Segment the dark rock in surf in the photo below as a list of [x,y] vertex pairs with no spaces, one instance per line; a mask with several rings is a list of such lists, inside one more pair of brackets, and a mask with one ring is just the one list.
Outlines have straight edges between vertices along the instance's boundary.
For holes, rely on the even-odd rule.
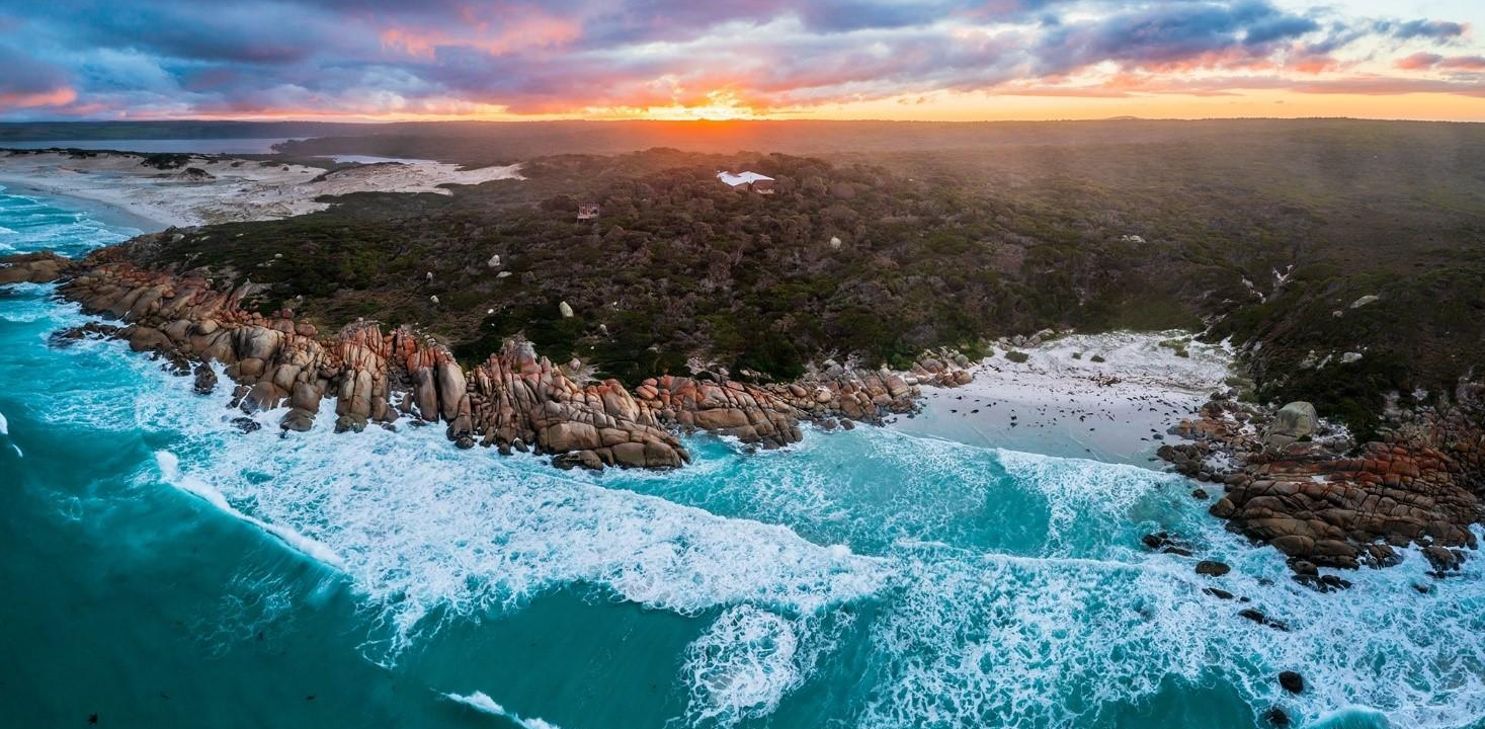
[[1269,617],[1257,610],[1252,608],[1246,608],[1238,612],[1239,616],[1261,625],[1285,632],[1289,630],[1288,626],[1283,622]]
[[217,383],[217,376],[214,371],[210,366],[203,362],[197,364],[194,370],[194,378],[193,389],[197,394],[204,395],[208,395],[213,392]]
[[1178,537],[1163,531],[1144,535],[1141,540],[1146,547],[1153,551],[1180,556],[1191,556],[1192,552],[1187,544]]
[[1219,577],[1227,574],[1230,570],[1230,566],[1220,561],[1208,560],[1203,560],[1196,565],[1195,570],[1197,574],[1215,577]]
[[1235,598],[1234,594],[1223,589],[1212,587],[1203,588],[1203,592],[1223,600],[1231,600]]

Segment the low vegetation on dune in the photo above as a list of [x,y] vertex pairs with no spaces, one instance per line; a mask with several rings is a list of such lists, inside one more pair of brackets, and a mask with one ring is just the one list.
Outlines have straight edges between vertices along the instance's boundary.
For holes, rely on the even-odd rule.
[[[664,149],[610,156],[558,155],[525,161],[525,178],[456,189],[456,195],[354,195],[327,212],[280,221],[212,226],[136,247],[131,255],[155,266],[211,267],[219,274],[273,285],[256,303],[267,310],[287,306],[330,327],[365,318],[423,324],[469,361],[481,359],[509,335],[522,332],[553,358],[575,357],[627,382],[660,373],[722,367],[736,375],[790,379],[809,362],[855,355],[869,364],[901,365],[927,347],[952,346],[975,352],[986,338],[1046,328],[1189,328],[1242,345],[1258,398],[1305,398],[1369,432],[1387,391],[1443,393],[1485,356],[1485,141],[1485,133],[1422,125],[1295,125],[1287,131],[1254,124],[1236,144],[1189,138],[965,150],[834,154],[829,158],[755,154],[715,155]],[[775,195],[734,191],[716,180],[716,171],[747,169],[776,178]],[[599,203],[597,219],[578,220],[579,205]]]

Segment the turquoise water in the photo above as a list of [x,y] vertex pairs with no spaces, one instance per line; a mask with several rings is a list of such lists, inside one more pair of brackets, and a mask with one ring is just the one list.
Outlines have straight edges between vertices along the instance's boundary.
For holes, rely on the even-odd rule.
[[[1181,478],[1128,466],[977,447],[874,428],[810,436],[793,449],[752,455],[717,439],[693,439],[696,465],[674,474],[557,472],[536,459],[453,449],[433,427],[334,435],[323,417],[312,432],[279,437],[276,412],[257,415],[265,428],[243,435],[227,422],[235,413],[113,341],[49,347],[49,332],[87,319],[46,286],[18,285],[0,291],[0,516],[0,725],[22,727],[85,725],[132,727],[510,727],[579,729],[665,727],[1255,727],[1269,707],[1282,706],[1300,727],[1470,727],[1485,716],[1485,562],[1471,559],[1461,577],[1435,582],[1416,553],[1395,569],[1348,574],[1356,588],[1325,596],[1292,584],[1274,551],[1252,548],[1204,513]],[[67,201],[0,195],[0,251],[56,247],[76,254],[130,234]],[[1193,574],[1192,560],[1144,552],[1138,536],[1157,529],[1180,532],[1235,570],[1217,581]],[[1237,617],[1240,607],[1254,607],[1290,625],[1285,634]],[[1284,695],[1274,677],[1289,668],[1306,676],[1306,694]],[[1215,585],[1252,600],[1245,606],[1202,593]]]

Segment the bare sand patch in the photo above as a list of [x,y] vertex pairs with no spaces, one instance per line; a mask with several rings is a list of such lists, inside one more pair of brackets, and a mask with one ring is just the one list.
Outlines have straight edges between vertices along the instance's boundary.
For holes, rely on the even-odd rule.
[[473,185],[497,179],[519,179],[519,165],[497,166],[466,170],[451,164],[429,161],[393,162],[353,166],[330,172],[317,167],[212,155],[192,155],[183,166],[165,171],[145,164],[146,155],[130,153],[100,153],[81,157],[59,152],[0,152],[0,182],[50,194],[65,195],[114,206],[165,227],[276,219],[328,209],[329,204],[316,198],[362,192],[384,192],[452,194],[446,185]]
[[[1175,439],[1165,431],[1205,402],[1213,391],[1223,389],[1230,372],[1231,355],[1221,346],[1191,342],[1184,345],[1185,356],[1178,355],[1179,348],[1160,344],[1190,335],[1179,332],[1144,333],[1118,332],[1101,334],[1065,336],[1034,347],[1014,347],[1000,342],[993,356],[972,366],[973,382],[953,389],[924,386],[924,409],[913,418],[898,418],[892,425],[906,432],[937,437],[981,446],[1124,463],[1146,464],[1161,444]],[[1006,358],[1007,350],[1024,352],[1027,361],[1018,363]]]

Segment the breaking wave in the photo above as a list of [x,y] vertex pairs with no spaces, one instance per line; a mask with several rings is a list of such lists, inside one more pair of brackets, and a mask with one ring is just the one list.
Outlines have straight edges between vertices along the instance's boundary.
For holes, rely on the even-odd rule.
[[469,694],[445,693],[440,695],[444,698],[479,712],[507,719],[525,729],[560,729],[554,725],[537,718],[523,717],[506,709],[483,692],[475,691]]

